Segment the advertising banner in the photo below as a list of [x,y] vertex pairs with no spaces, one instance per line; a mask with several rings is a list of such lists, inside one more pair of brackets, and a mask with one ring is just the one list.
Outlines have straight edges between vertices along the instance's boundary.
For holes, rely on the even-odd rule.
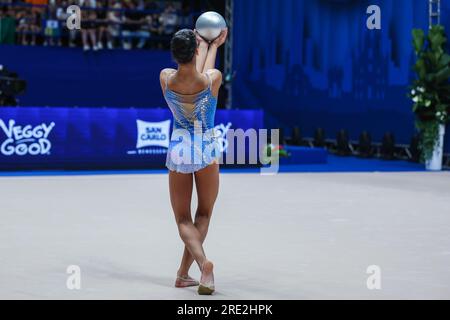
[[[0,170],[60,169],[129,169],[164,168],[173,122],[169,109],[125,109],[103,108],[50,108],[40,107],[12,108],[0,108]],[[226,136],[228,129],[261,129],[263,125],[263,112],[259,110],[218,110],[216,116],[216,129],[219,131],[224,153],[227,146]]]

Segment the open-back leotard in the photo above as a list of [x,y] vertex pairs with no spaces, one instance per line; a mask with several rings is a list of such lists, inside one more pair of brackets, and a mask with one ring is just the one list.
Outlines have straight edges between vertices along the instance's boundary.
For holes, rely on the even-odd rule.
[[176,93],[168,88],[168,82],[171,75],[167,75],[165,86],[165,99],[173,115],[174,122],[173,127],[173,131],[168,151],[166,165],[169,170],[187,174],[199,171],[214,163],[218,163],[220,158],[220,153],[217,134],[214,128],[214,122],[217,103],[217,98],[212,95],[212,80],[208,74],[205,75],[208,79],[208,87],[199,93],[190,95]]

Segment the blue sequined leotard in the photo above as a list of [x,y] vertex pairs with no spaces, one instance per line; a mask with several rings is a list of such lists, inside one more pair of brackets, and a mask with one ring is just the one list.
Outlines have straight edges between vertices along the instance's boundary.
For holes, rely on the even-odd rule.
[[168,151],[166,165],[169,170],[187,174],[199,171],[214,163],[219,163],[220,154],[218,138],[214,129],[214,122],[217,103],[217,98],[213,96],[211,89],[212,83],[211,77],[207,73],[208,83],[208,87],[204,90],[196,94],[191,95],[179,94],[169,89],[168,84],[170,75],[166,78],[165,93],[165,99],[173,115],[174,120],[173,131]]

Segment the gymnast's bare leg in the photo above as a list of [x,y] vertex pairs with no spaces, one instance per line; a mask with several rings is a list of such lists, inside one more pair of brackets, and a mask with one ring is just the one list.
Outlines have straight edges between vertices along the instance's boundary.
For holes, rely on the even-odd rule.
[[[169,184],[171,201],[180,236],[185,244],[185,250],[179,271],[178,272],[178,277],[184,279],[188,278],[188,272],[194,260],[196,261],[202,271],[202,276],[201,283],[213,283],[213,264],[207,258],[203,247],[203,243],[206,237],[214,205],[218,194],[219,184],[219,166],[214,164],[194,174],[182,174],[174,172],[169,172]],[[195,179],[198,197],[198,206],[195,218],[195,222],[192,221],[191,210],[191,203],[194,179]]]
[[[208,232],[213,210],[218,195],[219,187],[219,165],[215,164],[199,172],[195,173],[195,183],[198,196],[198,205],[195,216],[194,225],[200,234],[202,244],[204,242]],[[194,259],[187,247],[185,247],[180,267],[178,271],[178,276],[184,278],[188,278],[189,271],[194,261]]]

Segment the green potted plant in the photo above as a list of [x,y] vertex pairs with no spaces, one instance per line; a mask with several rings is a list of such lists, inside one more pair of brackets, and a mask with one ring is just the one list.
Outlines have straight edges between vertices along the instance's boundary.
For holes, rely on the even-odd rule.
[[415,53],[417,60],[414,67],[417,77],[412,84],[410,96],[414,102],[413,110],[416,115],[416,127],[421,133],[421,138],[420,147],[424,161],[428,170],[442,170],[443,147],[444,141],[445,127],[449,120],[450,106],[450,55],[446,53],[446,47],[447,39],[445,33],[444,27],[440,25],[434,25],[429,31],[427,36],[422,29],[413,29],[413,44]]

